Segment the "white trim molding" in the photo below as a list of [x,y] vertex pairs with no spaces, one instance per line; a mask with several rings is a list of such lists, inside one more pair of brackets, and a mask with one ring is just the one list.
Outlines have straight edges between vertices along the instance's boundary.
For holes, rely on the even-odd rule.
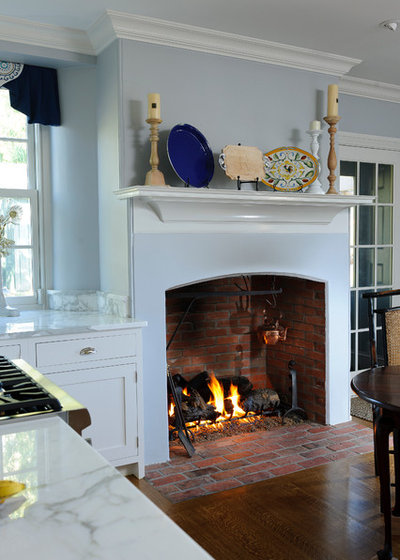
[[308,225],[328,225],[338,213],[345,209],[356,205],[371,204],[375,197],[367,196],[317,195],[293,192],[288,193],[267,191],[244,191],[217,189],[203,189],[163,186],[134,186],[114,191],[119,199],[132,199],[150,209],[162,224],[182,223],[189,233],[196,224],[225,223],[235,224],[244,223],[250,228],[256,223],[276,224]]
[[65,51],[89,55],[96,55],[86,32],[79,30],[41,23],[20,18],[16,18],[0,16],[0,34],[1,40],[31,46],[45,47]]
[[117,12],[108,10],[87,30],[94,49],[98,53],[108,46],[116,38],[132,40],[208,53],[288,67],[337,76],[341,76],[347,73],[354,65],[359,64],[361,60],[313,50],[297,47],[215,30],[148,17]]
[[71,53],[94,56],[101,52],[116,39],[125,39],[253,61],[320,73],[339,77],[340,93],[391,102],[400,103],[400,85],[384,83],[348,76],[352,68],[362,62],[361,60],[324,52],[264,40],[160,19],[108,10],[85,31],[37,22],[25,19],[0,16],[0,36],[2,41],[32,47],[43,47]]
[[379,149],[387,151],[393,151],[400,152],[400,139],[398,138],[380,136],[338,131],[338,142],[339,146],[345,146],[361,148]]
[[400,103],[400,85],[384,83],[348,76],[343,76],[339,82],[339,88],[340,94],[345,94],[391,102]]

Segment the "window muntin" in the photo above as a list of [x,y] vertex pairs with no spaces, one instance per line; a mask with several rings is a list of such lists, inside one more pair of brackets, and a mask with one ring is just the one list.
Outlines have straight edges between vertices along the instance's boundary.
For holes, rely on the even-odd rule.
[[[394,271],[393,267],[394,235],[394,165],[385,163],[375,163],[359,161],[340,161],[340,194],[370,195],[376,197],[374,204],[366,206],[361,205],[351,209],[350,216],[350,281],[351,295],[350,299],[351,311],[350,323],[351,329],[351,375],[370,367],[368,330],[366,301],[361,297],[364,292],[393,288],[393,281]],[[378,331],[378,346],[381,337]]]
[[16,225],[8,225],[7,230],[7,237],[14,240],[15,244],[11,249],[9,255],[1,259],[4,292],[7,299],[14,303],[37,304],[37,291],[39,287],[38,207],[38,192],[36,182],[36,147],[37,125],[28,125],[25,115],[12,109],[9,103],[9,95],[7,90],[0,89],[0,215],[4,213],[8,207],[14,204],[19,205],[23,211],[21,221]]

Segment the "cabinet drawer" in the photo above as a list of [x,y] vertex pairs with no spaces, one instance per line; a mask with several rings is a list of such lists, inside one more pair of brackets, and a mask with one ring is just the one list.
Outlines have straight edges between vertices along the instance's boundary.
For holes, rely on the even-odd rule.
[[0,355],[12,360],[21,358],[21,347],[18,343],[13,345],[1,345],[0,348]]
[[47,366],[77,363],[75,364],[89,363],[96,360],[130,357],[136,356],[136,333],[128,333],[113,336],[95,337],[86,337],[77,339],[61,340],[49,342],[37,343],[36,348],[36,362],[38,368]]

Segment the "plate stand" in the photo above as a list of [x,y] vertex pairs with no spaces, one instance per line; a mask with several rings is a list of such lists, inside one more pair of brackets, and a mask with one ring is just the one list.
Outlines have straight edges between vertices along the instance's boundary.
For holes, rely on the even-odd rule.
[[243,181],[240,180],[240,176],[238,176],[237,179],[237,190],[241,190],[241,185],[250,183],[251,184],[255,184],[255,190],[258,191],[259,189],[259,178],[258,178],[255,180],[251,181],[247,180]]

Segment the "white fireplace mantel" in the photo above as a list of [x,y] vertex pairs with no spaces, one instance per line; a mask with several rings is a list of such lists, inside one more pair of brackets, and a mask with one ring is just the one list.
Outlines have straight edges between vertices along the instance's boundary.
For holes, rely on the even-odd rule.
[[161,186],[135,186],[119,190],[115,194],[126,204],[129,228],[131,287],[134,316],[149,323],[143,334],[143,355],[146,464],[168,461],[168,431],[165,369],[167,360],[165,345],[166,336],[165,295],[168,290],[212,279],[230,276],[257,275],[291,276],[323,282],[325,286],[326,354],[326,422],[332,425],[350,420],[349,271],[349,210],[352,206],[373,204],[374,198],[366,196],[325,195],[225,189],[203,189]]
[[309,224],[329,224],[338,213],[345,209],[357,205],[373,204],[374,196],[324,195],[293,192],[249,191],[225,189],[204,189],[163,186],[133,186],[115,191],[119,199],[132,199],[150,209],[162,223],[179,222],[186,222],[219,223],[223,222]]

